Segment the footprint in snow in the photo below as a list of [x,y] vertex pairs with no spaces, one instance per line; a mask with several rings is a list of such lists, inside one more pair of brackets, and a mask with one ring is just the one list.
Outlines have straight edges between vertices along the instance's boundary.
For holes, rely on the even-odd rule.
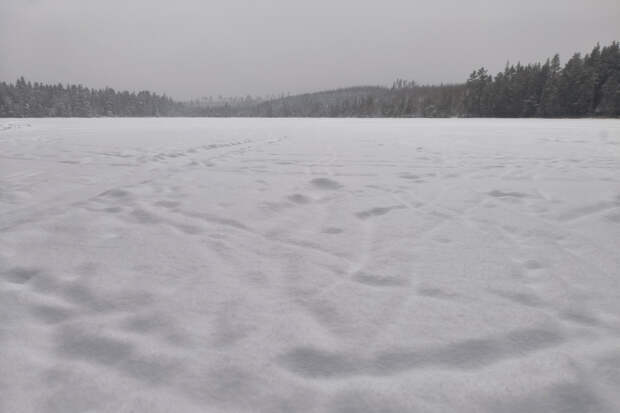
[[343,185],[335,181],[328,178],[316,178],[310,181],[310,183],[314,186],[320,189],[327,190],[335,190],[340,189],[344,186]]

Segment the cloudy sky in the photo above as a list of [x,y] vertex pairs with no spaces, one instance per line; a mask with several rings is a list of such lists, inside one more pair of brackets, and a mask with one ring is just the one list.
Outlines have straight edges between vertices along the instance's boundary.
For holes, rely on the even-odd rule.
[[620,0],[614,0],[372,0],[0,0],[0,80],[12,81],[21,74],[34,81],[83,83],[88,86],[164,92],[179,99],[221,94],[228,95],[294,93],[362,84],[389,84],[396,78],[413,79],[420,83],[456,82],[464,80],[473,69],[483,65],[494,72],[502,69],[507,60],[526,62],[541,60],[558,51],[565,61],[574,51],[588,51],[597,41],[604,45],[620,38]]

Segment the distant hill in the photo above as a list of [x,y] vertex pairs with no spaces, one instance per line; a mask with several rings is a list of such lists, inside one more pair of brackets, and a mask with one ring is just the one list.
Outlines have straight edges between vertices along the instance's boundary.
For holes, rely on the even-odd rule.
[[286,97],[279,99],[261,103],[253,110],[257,116],[336,117],[440,117],[456,116],[463,112],[461,105],[465,85],[436,86],[419,86],[412,82],[397,81],[391,88],[378,86],[361,86]]
[[360,86],[282,97],[248,105],[228,105],[198,109],[195,114],[199,116],[237,116],[260,117],[445,117],[462,115],[463,111],[462,104],[465,85],[419,86],[412,82],[397,80],[392,87],[374,86]]

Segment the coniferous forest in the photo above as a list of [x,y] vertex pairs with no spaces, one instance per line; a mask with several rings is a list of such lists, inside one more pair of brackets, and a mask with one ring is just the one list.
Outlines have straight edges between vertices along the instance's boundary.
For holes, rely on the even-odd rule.
[[50,85],[27,81],[22,77],[14,83],[0,82],[0,117],[148,117],[152,116],[277,117],[540,117],[556,118],[569,117],[620,117],[620,43],[614,42],[608,46],[602,47],[598,45],[585,55],[575,54],[562,66],[558,54],[542,63],[506,65],[504,71],[492,76],[484,67],[473,71],[465,83],[433,86],[419,85],[412,81],[396,80],[391,87],[365,86],[274,98],[243,98],[178,102],[166,96],[145,91],[137,92],[119,91],[109,88],[96,90],[77,85]]
[[0,117],[96,117],[107,116],[111,117],[154,116],[170,116],[181,115],[183,104],[174,102],[171,98],[144,91],[138,93],[118,92],[110,88],[96,90],[87,88],[80,85],[48,85],[36,82],[28,82],[22,77],[13,84],[0,83]]

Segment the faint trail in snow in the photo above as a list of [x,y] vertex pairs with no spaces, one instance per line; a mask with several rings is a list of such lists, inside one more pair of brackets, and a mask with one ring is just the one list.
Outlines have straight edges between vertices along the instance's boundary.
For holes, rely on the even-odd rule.
[[445,369],[476,370],[508,359],[526,357],[531,353],[551,347],[560,346],[565,343],[565,337],[559,329],[546,326],[511,331],[502,336],[464,340],[431,348],[409,349],[396,349],[382,352],[366,357],[359,355],[326,351],[310,347],[295,348],[279,357],[279,362],[282,367],[303,377],[320,380],[357,376],[387,376],[404,373],[411,370],[433,367]]

